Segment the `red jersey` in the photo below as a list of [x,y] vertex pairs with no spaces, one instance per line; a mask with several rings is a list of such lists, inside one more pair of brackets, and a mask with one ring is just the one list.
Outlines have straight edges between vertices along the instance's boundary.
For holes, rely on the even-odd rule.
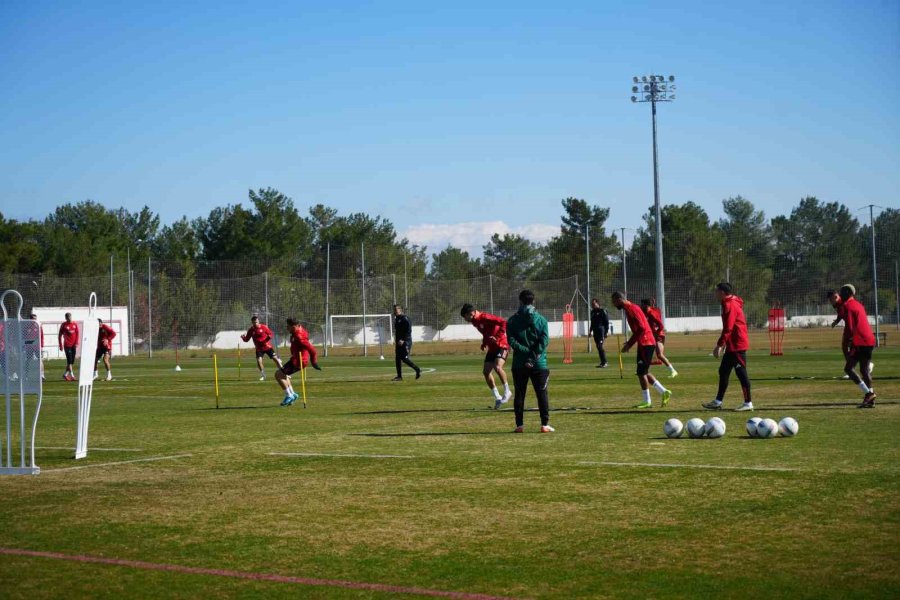
[[106,324],[101,323],[99,327],[97,345],[98,349],[111,350],[111,342],[117,335],[113,328]]
[[272,344],[273,334],[272,330],[265,324],[260,323],[255,326],[251,326],[245,334],[240,337],[245,343],[252,338],[256,351],[260,352],[264,352],[273,348]]
[[302,366],[304,369],[310,362],[317,363],[317,352],[314,346],[310,343],[308,333],[304,327],[298,324],[291,329],[291,361],[296,366]]
[[631,346],[636,343],[640,346],[656,346],[656,341],[651,328],[645,315],[640,306],[630,302],[625,302],[623,309],[625,312],[629,328],[632,330],[632,334],[627,343]]
[[60,325],[58,337],[60,342],[63,347],[69,348],[77,346],[79,338],[79,325],[73,321],[71,322],[65,322]]
[[749,342],[746,321],[743,309],[743,299],[733,294],[724,297],[721,302],[722,308],[721,314],[723,326],[721,334],[717,342],[717,346],[725,346],[726,351],[732,352],[745,351],[749,349]]
[[843,305],[846,311],[846,315],[845,319],[847,334],[853,346],[860,347],[874,347],[876,344],[875,338],[863,305],[853,297],[845,301]]
[[645,314],[649,325],[656,339],[664,337],[666,333],[664,327],[661,312],[657,307],[647,307],[645,310]]
[[496,316],[485,312],[480,312],[477,317],[473,318],[471,324],[483,335],[483,345],[487,347],[490,351],[496,351],[502,349],[508,350],[510,347],[507,338],[506,331],[507,321],[501,317]]

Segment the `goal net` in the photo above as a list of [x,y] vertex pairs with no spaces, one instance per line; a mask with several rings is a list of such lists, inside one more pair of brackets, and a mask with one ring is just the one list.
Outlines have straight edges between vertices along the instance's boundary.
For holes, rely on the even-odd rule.
[[368,350],[370,346],[377,347],[381,357],[384,357],[384,348],[390,344],[393,338],[393,329],[392,314],[375,314],[373,315],[330,315],[327,336],[327,340],[330,347],[355,346],[362,346],[365,356],[368,356]]

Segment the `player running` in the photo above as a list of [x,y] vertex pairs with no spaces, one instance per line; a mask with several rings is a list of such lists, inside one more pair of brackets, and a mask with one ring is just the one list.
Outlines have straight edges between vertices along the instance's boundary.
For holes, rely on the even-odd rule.
[[622,348],[622,352],[628,352],[632,346],[637,345],[638,349],[636,358],[637,364],[636,372],[642,391],[642,402],[633,407],[640,409],[648,409],[653,407],[650,392],[650,386],[661,394],[661,401],[662,407],[666,407],[672,395],[671,391],[666,389],[664,385],[649,372],[656,348],[656,342],[652,330],[642,309],[637,305],[627,300],[624,292],[616,291],[611,296],[612,303],[616,308],[625,312],[628,325],[632,331],[632,335]]
[[733,293],[732,284],[723,281],[716,286],[715,294],[722,307],[721,315],[723,326],[721,334],[712,355],[716,358],[722,357],[719,369],[719,385],[716,397],[713,401],[701,404],[705,408],[711,410],[720,410],[728,387],[731,370],[735,371],[742,387],[744,403],[734,411],[752,411],[754,408],[751,397],[751,386],[747,369],[746,353],[749,348],[749,341],[742,299]]
[[[827,290],[826,297],[834,308],[835,308],[837,315],[830,327],[834,328],[842,321],[844,321],[844,326],[842,334],[841,349],[846,362],[850,357],[851,339],[846,320],[846,310],[839,294],[834,290]],[[870,376],[874,369],[874,363],[869,361],[869,370]],[[848,375],[844,374],[843,379],[851,379]]]
[[609,335],[610,325],[607,311],[601,307],[600,302],[598,298],[593,298],[591,302],[589,335],[593,334],[593,338],[598,352],[600,361],[596,368],[606,368],[608,365],[604,344],[605,338]]
[[[840,288],[839,292],[845,312],[845,321],[850,341],[850,348],[844,370],[849,377],[864,393],[863,401],[857,408],[874,408],[876,395],[872,386],[871,371],[869,367],[876,340],[871,328],[864,306],[855,299],[855,287],[850,284],[846,284]],[[859,376],[854,371],[854,367],[859,363]]]
[[677,377],[678,373],[671,362],[667,358],[664,353],[664,346],[666,334],[664,327],[661,311],[656,306],[656,302],[655,298],[646,298],[641,300],[641,307],[644,312],[653,334],[656,341],[656,355],[661,362],[666,365],[670,372],[670,377]]
[[260,373],[259,381],[265,381],[265,372],[263,362],[263,356],[267,356],[274,361],[279,369],[283,368],[282,362],[274,350],[272,342],[274,335],[271,329],[265,324],[260,323],[258,315],[251,316],[251,325],[245,334],[241,335],[241,339],[246,342],[253,340],[255,351],[257,365]]
[[291,406],[299,396],[293,389],[290,376],[306,368],[309,363],[315,370],[322,370],[317,363],[317,351],[309,340],[308,331],[295,319],[289,317],[286,321],[290,339],[291,359],[287,364],[280,366],[275,375],[275,379],[286,394],[280,406]]
[[98,371],[97,366],[102,357],[106,371],[106,381],[112,381],[110,358],[111,358],[112,341],[117,335],[113,328],[103,323],[102,319],[98,318],[100,324],[98,334],[97,347],[96,351],[93,377],[94,381],[98,379]]
[[[475,309],[472,304],[466,303],[462,306],[460,313],[463,319],[474,326],[483,336],[481,350],[488,349],[484,360],[483,375],[487,385],[491,391],[494,398],[494,410],[498,409],[512,397],[506,373],[503,368],[510,349],[506,334],[507,321],[500,317]],[[496,386],[493,375],[495,371],[504,387],[504,392],[502,396]]]
[[66,369],[63,375],[63,379],[67,381],[75,381],[73,367],[76,356],[79,337],[79,329],[78,324],[73,321],[71,313],[65,313],[65,322],[60,325],[58,336],[58,341],[59,349],[65,353],[66,361]]

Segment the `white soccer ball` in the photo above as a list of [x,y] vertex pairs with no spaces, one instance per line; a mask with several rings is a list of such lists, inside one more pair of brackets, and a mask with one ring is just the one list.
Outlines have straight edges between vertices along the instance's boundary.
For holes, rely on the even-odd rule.
[[671,418],[665,422],[663,430],[665,435],[669,438],[680,438],[684,429],[683,423],[679,419]]
[[690,438],[700,438],[704,436],[705,430],[705,424],[703,420],[698,418],[692,418],[687,422],[686,427]]
[[799,430],[799,424],[793,417],[785,417],[778,423],[778,428],[780,435],[787,437],[791,437],[797,434]]
[[759,437],[757,429],[758,424],[763,420],[759,417],[753,417],[747,421],[746,426],[746,430],[748,435],[753,438]]
[[772,419],[766,418],[757,424],[757,433],[759,438],[772,438],[776,436],[778,432],[778,424]]
[[705,435],[711,438],[719,438],[723,437],[726,431],[726,424],[720,417],[713,417],[707,421],[705,425]]

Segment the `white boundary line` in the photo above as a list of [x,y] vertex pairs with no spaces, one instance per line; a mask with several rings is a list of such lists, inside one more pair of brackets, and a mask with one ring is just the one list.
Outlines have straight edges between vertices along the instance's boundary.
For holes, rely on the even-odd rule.
[[735,466],[692,464],[658,463],[626,462],[593,461],[580,461],[579,465],[621,466],[632,467],[671,468],[691,468],[700,469],[733,470],[767,471],[786,472],[794,472],[800,470],[793,468],[771,467]]
[[[88,449],[92,451],[109,452],[142,452],[145,450],[141,448],[99,448],[91,447]],[[43,446],[36,446],[35,449],[54,450],[75,450],[75,448],[71,447]]]
[[176,455],[153,457],[113,462],[82,465],[78,466],[54,469],[42,469],[41,473],[52,473],[78,470],[95,467],[101,467],[126,464],[167,460],[192,457],[192,454],[183,454],[181,455]]
[[393,458],[400,459],[412,459],[417,457],[412,456],[400,455],[374,454],[343,454],[321,453],[298,453],[276,452],[269,452],[268,456],[302,457],[324,457],[347,458],[364,458],[389,459]]

